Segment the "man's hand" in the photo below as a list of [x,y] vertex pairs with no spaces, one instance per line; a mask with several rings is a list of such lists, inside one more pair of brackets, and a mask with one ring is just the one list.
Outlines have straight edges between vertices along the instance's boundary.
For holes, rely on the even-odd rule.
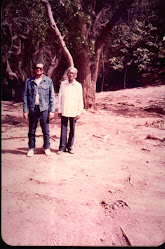
[[27,121],[28,117],[28,113],[27,112],[23,112],[23,116],[25,120],[26,119]]
[[49,114],[49,118],[51,121],[54,117],[54,112],[50,112]]
[[62,117],[62,113],[58,113],[58,117],[61,118]]

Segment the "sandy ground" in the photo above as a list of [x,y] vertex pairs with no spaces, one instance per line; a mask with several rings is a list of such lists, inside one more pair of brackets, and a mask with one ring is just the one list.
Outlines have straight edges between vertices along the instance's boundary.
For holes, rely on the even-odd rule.
[[165,242],[165,152],[164,146],[165,138],[165,121],[164,117],[165,111],[165,86],[121,90],[114,92],[96,93],[97,111],[85,111],[76,125],[76,135],[74,147],[75,154],[63,153],[60,157],[57,153],[60,136],[60,121],[57,117],[50,122],[51,144],[52,155],[48,157],[43,154],[42,147],[43,140],[40,125],[37,130],[35,157],[30,158],[26,157],[28,149],[27,144],[28,122],[22,119],[22,103],[2,102],[2,112],[1,117],[2,127],[1,148],[2,166],[1,171],[2,175],[1,180],[1,231],[3,240],[9,245],[56,246],[160,246]]

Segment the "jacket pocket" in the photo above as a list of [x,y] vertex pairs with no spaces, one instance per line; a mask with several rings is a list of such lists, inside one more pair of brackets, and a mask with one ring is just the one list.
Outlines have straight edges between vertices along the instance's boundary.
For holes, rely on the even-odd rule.
[[39,95],[40,93],[41,101],[40,106],[44,107],[42,108],[47,108],[47,107],[49,103],[49,85],[41,85],[39,89]]
[[45,95],[47,97],[49,94],[49,85],[42,85],[40,88],[41,95],[44,97]]
[[49,86],[47,85],[42,85],[41,88],[45,90],[48,90],[49,88]]

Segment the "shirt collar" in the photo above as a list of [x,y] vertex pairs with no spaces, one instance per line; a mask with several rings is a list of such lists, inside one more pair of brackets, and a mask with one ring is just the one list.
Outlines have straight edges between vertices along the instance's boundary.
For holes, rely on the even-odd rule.
[[69,83],[68,79],[67,82],[69,85],[76,85],[76,80],[74,79],[73,83]]

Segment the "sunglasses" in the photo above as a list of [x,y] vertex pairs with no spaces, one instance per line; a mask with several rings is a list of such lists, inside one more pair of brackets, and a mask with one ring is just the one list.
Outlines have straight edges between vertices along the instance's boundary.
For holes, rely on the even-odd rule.
[[73,73],[69,72],[68,75],[75,75],[75,73]]
[[43,68],[39,67],[34,68],[37,70],[43,70]]

